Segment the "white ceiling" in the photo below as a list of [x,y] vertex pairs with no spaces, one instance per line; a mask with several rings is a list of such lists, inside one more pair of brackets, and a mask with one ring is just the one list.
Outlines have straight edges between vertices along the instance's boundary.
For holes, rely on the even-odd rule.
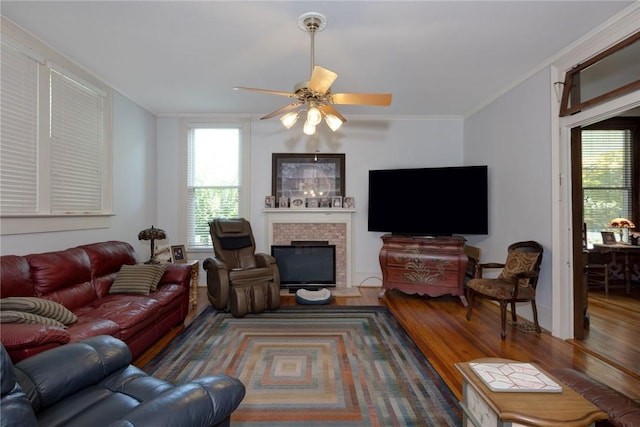
[[337,72],[339,77],[332,87],[332,92],[392,92],[393,100],[391,107],[339,106],[342,114],[433,116],[466,116],[544,65],[554,55],[634,2],[627,1],[333,1],[12,1],[2,0],[1,14],[29,31],[100,77],[120,92],[156,114],[221,113],[247,113],[263,115],[289,103],[285,97],[231,90],[235,86],[248,86],[289,92],[297,82],[308,80],[310,73],[310,36],[297,27],[298,16],[306,12],[320,12],[328,17],[327,27],[316,35],[315,52],[316,64]]

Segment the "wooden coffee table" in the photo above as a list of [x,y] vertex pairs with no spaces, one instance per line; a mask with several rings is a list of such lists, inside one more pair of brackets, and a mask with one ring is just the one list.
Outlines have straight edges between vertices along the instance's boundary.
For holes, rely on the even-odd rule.
[[595,421],[607,418],[607,414],[588,401],[572,389],[548,373],[538,368],[542,373],[562,387],[562,392],[526,392],[520,391],[498,392],[492,391],[471,367],[470,363],[520,363],[512,360],[495,358],[485,358],[457,364],[456,368],[463,374],[463,400],[461,404],[463,411],[463,427],[492,427],[496,426],[505,427],[528,426],[561,427],[582,427],[595,425]]

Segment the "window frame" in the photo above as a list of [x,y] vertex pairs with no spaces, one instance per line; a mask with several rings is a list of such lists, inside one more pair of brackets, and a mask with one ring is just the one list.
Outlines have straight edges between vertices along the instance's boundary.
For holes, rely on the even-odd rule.
[[203,247],[189,245],[190,240],[189,220],[188,216],[189,210],[189,134],[192,128],[227,128],[231,127],[239,129],[239,146],[239,163],[240,167],[239,202],[238,212],[240,217],[248,217],[250,212],[250,123],[249,119],[239,118],[199,117],[195,118],[184,118],[181,125],[182,145],[182,162],[181,195],[180,224],[179,234],[181,239],[185,244],[188,253],[210,253],[213,246]]
[[[560,105],[559,117],[564,117],[574,114],[588,108],[598,105],[627,93],[631,92],[640,88],[640,79],[629,82],[592,98],[582,100],[580,87],[581,83],[580,77],[583,72],[593,65],[609,58],[623,49],[636,43],[640,43],[640,30],[623,40],[591,58],[574,66],[571,70],[567,71],[565,77],[563,84],[563,90]],[[571,98],[576,99],[575,103],[571,103]]]
[[[2,222],[0,235],[23,234],[41,232],[83,230],[109,227],[113,215],[112,184],[112,91],[110,87],[90,73],[24,30],[2,16],[1,23],[1,31],[3,42],[37,62],[37,142],[37,167],[38,181],[37,210],[32,213],[1,214]],[[103,100],[102,121],[102,150],[103,156],[101,160],[101,207],[99,211],[85,212],[66,212],[54,213],[51,209],[50,194],[50,161],[49,156],[51,144],[49,132],[50,104],[50,70],[55,70],[78,83],[90,88],[100,94]]]
[[[631,133],[631,211],[630,219],[637,225],[640,221],[640,117],[615,117],[582,128],[581,130],[629,130]],[[581,183],[580,211],[582,212],[582,222],[584,222],[584,187]],[[580,164],[580,174],[582,174],[582,164]],[[581,151],[580,155],[582,155],[582,142],[580,146]],[[582,175],[580,175],[580,182],[582,182]]]

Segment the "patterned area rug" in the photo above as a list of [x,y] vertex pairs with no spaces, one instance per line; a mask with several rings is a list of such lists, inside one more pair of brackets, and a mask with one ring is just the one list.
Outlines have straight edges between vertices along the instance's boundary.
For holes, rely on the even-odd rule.
[[461,425],[461,413],[457,400],[387,309],[383,307],[366,307],[305,306],[281,308],[277,311],[238,319],[209,307],[143,369],[149,373],[172,382],[182,383],[207,374],[224,373],[239,378],[247,388],[246,397],[232,416],[233,426],[457,426]]

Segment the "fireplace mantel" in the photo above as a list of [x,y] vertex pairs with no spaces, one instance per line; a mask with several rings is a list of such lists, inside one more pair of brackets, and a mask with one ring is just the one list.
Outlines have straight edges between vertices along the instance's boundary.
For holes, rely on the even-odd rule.
[[[281,224],[303,225],[302,235],[286,236],[291,240],[328,240],[324,228],[339,225],[345,227],[339,236],[331,237],[340,241],[330,243],[337,244],[336,265],[337,281],[336,286],[351,288],[353,281],[352,270],[354,247],[352,220],[355,209],[335,208],[307,208],[303,209],[281,208],[263,209],[266,222],[266,240],[268,249],[275,243],[280,244],[288,244],[289,242],[282,242],[282,236],[274,235]],[[304,224],[309,224],[310,228],[305,229]],[[301,228],[291,226],[291,230]],[[340,247],[344,248],[341,254]]]

